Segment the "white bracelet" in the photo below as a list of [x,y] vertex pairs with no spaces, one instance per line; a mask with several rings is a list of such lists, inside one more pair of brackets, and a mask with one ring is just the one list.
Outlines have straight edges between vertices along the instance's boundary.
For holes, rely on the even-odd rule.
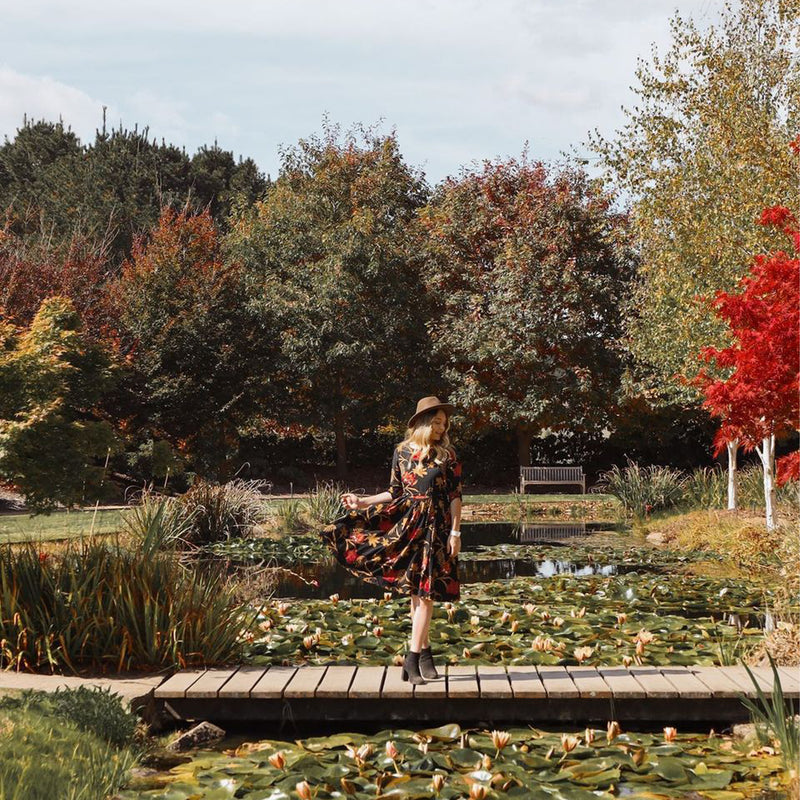
[[459,538],[461,537],[461,533],[460,531],[455,529],[451,529],[450,534],[450,536],[457,537],[455,538]]

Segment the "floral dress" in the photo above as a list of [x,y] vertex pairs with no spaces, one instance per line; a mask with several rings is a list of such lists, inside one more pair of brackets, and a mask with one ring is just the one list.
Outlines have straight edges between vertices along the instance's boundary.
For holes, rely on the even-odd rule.
[[402,594],[437,600],[458,600],[460,595],[457,558],[448,554],[448,538],[452,523],[450,500],[462,497],[461,465],[451,447],[450,457],[442,463],[431,453],[420,463],[418,451],[413,453],[409,445],[397,445],[393,454],[389,490],[393,498],[389,502],[370,505],[365,509],[352,509],[321,530],[321,538],[330,546],[339,562],[359,578]]

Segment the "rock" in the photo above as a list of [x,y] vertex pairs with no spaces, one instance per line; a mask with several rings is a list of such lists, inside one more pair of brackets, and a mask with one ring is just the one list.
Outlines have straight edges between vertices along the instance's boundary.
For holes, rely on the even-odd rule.
[[654,531],[646,535],[646,540],[654,544],[663,544],[665,540],[665,536],[663,532],[659,531]]
[[733,725],[731,730],[732,734],[735,738],[745,739],[745,740],[755,735],[755,725],[752,723],[740,723]]
[[204,721],[182,734],[167,746],[167,749],[174,752],[178,752],[194,748],[221,740],[225,735],[225,731],[209,722]]
[[141,757],[140,762],[144,768],[150,768],[159,772],[163,772],[181,764],[190,762],[192,760],[191,756],[185,755],[181,755],[175,752],[161,748],[147,752]]

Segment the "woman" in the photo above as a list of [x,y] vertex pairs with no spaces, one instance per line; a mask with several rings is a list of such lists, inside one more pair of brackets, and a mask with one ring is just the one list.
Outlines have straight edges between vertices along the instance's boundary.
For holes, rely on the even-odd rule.
[[342,502],[349,511],[324,529],[321,535],[343,565],[359,578],[411,597],[412,632],[409,649],[403,664],[402,678],[416,685],[438,677],[428,640],[434,600],[459,600],[460,589],[457,573],[457,557],[460,550],[460,527],[462,496],[461,466],[449,441],[448,432],[452,405],[429,395],[420,400],[409,422],[404,440],[396,446],[393,454],[389,490],[373,496],[360,497],[352,493],[342,494]]

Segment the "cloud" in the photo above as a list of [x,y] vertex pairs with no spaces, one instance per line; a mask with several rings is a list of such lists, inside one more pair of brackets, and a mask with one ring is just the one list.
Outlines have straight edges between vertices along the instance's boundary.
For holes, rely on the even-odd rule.
[[62,119],[81,139],[92,138],[96,128],[101,126],[103,102],[74,87],[45,76],[26,75],[5,66],[0,66],[0,130],[10,137],[22,125],[25,115],[29,119],[55,121]]

